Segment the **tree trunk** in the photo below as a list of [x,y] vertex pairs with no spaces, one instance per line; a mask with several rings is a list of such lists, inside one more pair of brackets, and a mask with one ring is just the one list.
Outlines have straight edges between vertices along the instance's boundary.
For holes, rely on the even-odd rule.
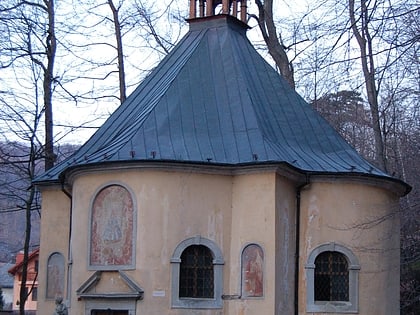
[[[32,228],[32,222],[31,218],[32,210],[35,198],[35,187],[32,185],[25,201],[25,213],[26,217],[25,228],[25,235],[23,252],[22,271],[21,282],[21,286],[19,294],[19,311],[20,315],[25,315],[25,305],[29,295],[33,289],[33,283],[31,283],[31,290],[26,290],[27,277],[28,273],[28,260],[30,249],[31,232]],[[33,179],[35,174],[36,156],[35,134],[31,138],[30,150],[27,169],[29,179]]]
[[20,315],[25,315],[25,306],[29,293],[26,289],[27,278],[28,270],[28,260],[30,247],[31,223],[31,213],[32,205],[34,197],[34,190],[35,189],[31,188],[30,195],[26,201],[26,207],[25,211],[26,215],[26,219],[25,236],[23,252],[22,271],[21,282],[21,286],[19,294],[19,311]]
[[121,27],[118,14],[118,10],[113,3],[112,0],[108,0],[108,3],[112,11],[113,15],[113,19],[116,39],[117,45],[118,67],[119,78],[120,98],[120,103],[124,102],[126,98],[126,86],[125,79],[124,60],[122,40]]
[[372,39],[369,32],[369,17],[366,4],[366,0],[361,0],[361,4],[360,31],[357,25],[357,21],[355,15],[355,0],[349,0],[349,12],[352,30],[357,40],[360,50],[360,58],[362,66],[366,90],[372,118],[372,125],[374,133],[375,149],[375,159],[378,167],[379,167],[386,172],[386,160],[384,146],[380,124],[378,97],[378,92],[375,79],[375,67],[373,58]]
[[256,0],[259,12],[258,21],[259,27],[270,54],[274,60],[282,75],[293,89],[295,89],[294,73],[292,65],[288,58],[285,48],[280,42],[277,33],[275,25],[273,19],[273,0],[265,0],[263,4],[260,0]]
[[50,0],[45,2],[47,6],[48,22],[48,33],[46,41],[46,47],[47,65],[44,71],[44,80],[43,84],[44,92],[45,125],[45,171],[53,167],[55,162],[53,135],[53,121],[52,98],[54,79],[54,64],[56,53],[56,48],[57,46],[55,32],[55,19],[54,0]]

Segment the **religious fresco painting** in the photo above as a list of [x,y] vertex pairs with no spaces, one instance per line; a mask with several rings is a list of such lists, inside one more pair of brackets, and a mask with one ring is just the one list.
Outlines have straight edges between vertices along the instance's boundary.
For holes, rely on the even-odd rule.
[[133,232],[134,227],[133,225],[134,215],[133,200],[128,190],[120,185],[111,185],[101,190],[96,196],[92,205],[91,218],[90,264],[91,267],[121,268],[123,266],[128,267],[134,265],[133,241],[134,237]]
[[64,275],[65,269],[64,271],[65,265],[64,256],[60,253],[54,253],[49,256],[47,267],[47,287],[46,298],[50,299],[54,299],[58,297],[62,297],[64,293]]
[[253,297],[262,297],[264,292],[263,291],[263,281],[264,276],[263,272],[264,258],[264,254],[262,249],[259,245],[255,244],[250,244],[245,247],[242,253],[242,298]]

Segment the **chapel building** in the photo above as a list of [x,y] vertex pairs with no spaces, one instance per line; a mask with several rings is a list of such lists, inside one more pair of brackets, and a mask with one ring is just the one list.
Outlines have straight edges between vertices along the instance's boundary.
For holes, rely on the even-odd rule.
[[62,297],[70,315],[259,315],[332,314],[399,315],[399,279],[400,249],[398,209],[399,198],[409,192],[409,185],[388,175],[365,160],[321,117],[317,114],[257,52],[247,38],[246,0],[191,0],[188,33],[87,142],[72,156],[34,180],[42,195],[41,242],[39,255],[38,314],[53,314],[57,297]]

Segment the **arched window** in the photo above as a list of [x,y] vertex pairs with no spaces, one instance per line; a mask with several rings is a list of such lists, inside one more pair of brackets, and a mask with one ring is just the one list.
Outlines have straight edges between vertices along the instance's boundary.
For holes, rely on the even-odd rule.
[[181,256],[179,290],[179,294],[180,298],[214,298],[214,282],[213,259],[211,252],[208,248],[202,245],[191,245],[184,250]]
[[315,301],[349,301],[349,273],[347,260],[344,255],[338,252],[327,251],[318,255],[315,260],[315,270],[314,289]]
[[314,249],[308,257],[308,261],[305,267],[307,278],[307,312],[331,312],[340,313],[357,312],[358,308],[358,275],[360,267],[357,257],[347,248],[341,245],[334,243],[329,243],[318,246]]
[[221,251],[213,241],[202,237],[198,236],[183,241],[177,246],[171,258],[172,278],[171,295],[173,308],[209,309],[222,308],[223,276],[223,259]]
[[262,249],[259,245],[255,244],[249,244],[243,249],[241,257],[241,265],[242,273],[241,277],[242,281],[242,298],[258,297],[262,297],[264,294],[264,254]]
[[50,255],[47,262],[47,274],[46,297],[48,299],[54,299],[59,296],[64,296],[65,274],[65,261],[64,257],[61,253],[55,252]]

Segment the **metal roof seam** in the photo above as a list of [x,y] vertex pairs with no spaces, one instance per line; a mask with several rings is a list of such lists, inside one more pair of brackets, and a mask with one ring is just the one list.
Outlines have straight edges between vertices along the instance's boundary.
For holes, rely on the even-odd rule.
[[71,157],[37,178],[34,182],[53,181],[63,177],[69,169],[104,163],[156,160],[205,165],[211,164],[236,166],[246,164],[264,165],[268,163],[284,163],[304,172],[350,174],[362,172],[367,175],[389,176],[364,159],[307,103],[287,83],[262,57],[254,48],[246,36],[245,30],[228,19],[219,18],[203,24],[196,23],[179,43],[115,111],[95,134]]

